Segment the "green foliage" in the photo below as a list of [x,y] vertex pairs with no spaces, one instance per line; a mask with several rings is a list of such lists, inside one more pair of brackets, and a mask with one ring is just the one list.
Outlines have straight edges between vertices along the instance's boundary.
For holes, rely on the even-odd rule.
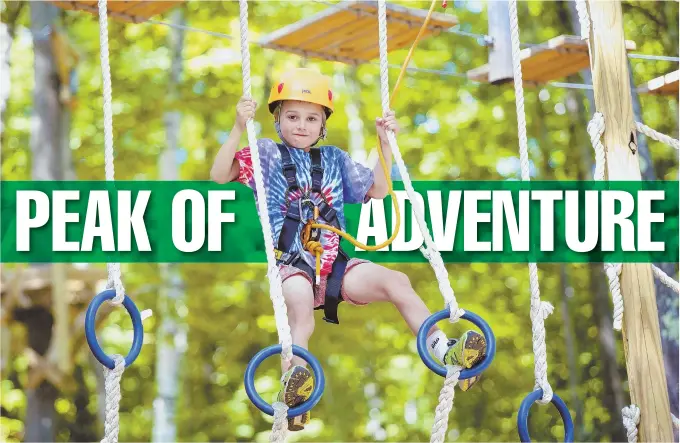
[[[159,25],[109,22],[117,180],[159,179],[158,159],[166,144],[163,114],[169,110],[181,111],[181,179],[206,181],[214,156],[234,123],[234,106],[242,92],[237,2],[191,2],[182,6],[189,26],[232,35],[232,40],[194,32],[185,35],[183,72],[177,101],[168,100],[171,28]],[[429,371],[420,361],[414,339],[396,309],[384,303],[359,308],[341,305],[341,326],[325,324],[317,311],[316,330],[309,347],[324,367],[328,386],[307,430],[290,436],[290,441],[428,441],[443,379]],[[250,404],[243,386],[244,369],[255,352],[278,341],[264,266],[187,264],[180,267],[187,297],[176,309],[188,328],[187,349],[183,359],[176,422],[180,441],[266,441],[273,421]],[[393,103],[402,127],[398,143],[412,180],[499,180],[519,178],[515,100],[512,85],[496,86],[473,83],[459,77],[409,72]],[[449,421],[449,439],[465,441],[517,441],[516,418],[520,402],[534,387],[528,272],[526,265],[476,263],[447,266],[460,305],[484,317],[495,330],[498,351],[494,362],[471,392],[457,391]],[[619,411],[611,408],[599,334],[601,319],[612,315],[610,310],[600,312],[595,303],[590,279],[605,277],[581,265],[567,266],[564,282],[558,265],[540,266],[541,296],[557,308],[546,321],[550,383],[571,409],[580,441],[607,441],[623,437]],[[578,180],[590,177],[591,149],[586,130],[587,119],[580,109],[588,106],[583,92],[544,86],[525,89],[530,154],[536,179]],[[70,142],[77,178],[85,180],[104,179],[104,137],[97,19],[87,13],[67,12],[60,19],[79,55],[77,105],[73,112]],[[20,15],[11,54],[11,91],[2,134],[2,175],[4,180],[30,179],[30,147],[33,65],[28,6]],[[123,375],[120,441],[151,441],[156,390],[155,339],[160,319],[155,315],[145,321],[145,343],[141,356]],[[355,78],[361,93],[349,94],[350,70],[346,65],[309,59],[304,62],[336,77],[338,112],[329,120],[329,142],[346,148],[349,135],[345,104],[356,99],[360,106],[368,152],[375,151],[374,119],[381,114],[378,64],[359,66]],[[636,42],[638,53],[678,55],[678,3],[624,3],[626,37]],[[422,41],[411,66],[463,73],[486,62],[487,51],[473,39],[448,33]],[[97,417],[96,377],[85,345],[77,360],[85,401],[65,392],[57,401],[59,441],[69,441],[79,429],[91,439],[101,439],[103,427],[78,421],[82,416]],[[2,440],[20,441],[25,421],[27,361],[15,343],[10,368],[2,380]],[[260,106],[256,117],[261,137],[276,137],[266,105],[267,87],[279,72],[303,62],[299,57],[250,45],[253,93]],[[573,34],[562,2],[520,2],[521,41],[538,43],[560,34]],[[250,14],[251,40],[326,8],[322,3],[252,2]],[[159,276],[156,265],[133,264],[122,267],[125,286],[142,310],[157,308]],[[678,105],[674,97],[640,96],[644,122],[677,138]],[[437,284],[428,265],[402,265],[391,267],[405,274],[433,312],[443,307]],[[107,352],[126,353],[131,339],[130,321],[122,311],[114,311],[98,332]],[[562,439],[563,427],[552,406],[533,405],[530,431],[535,440]],[[457,15],[466,30],[482,34],[488,30],[483,2],[453,1],[445,13]],[[675,179],[678,173],[677,153],[658,143],[649,142],[658,178]],[[271,358],[257,371],[257,391],[270,402],[278,392],[279,359]],[[678,67],[671,63],[632,60],[633,74],[637,85]],[[615,333],[618,373],[627,381],[620,335]],[[440,324],[452,338],[468,326]],[[407,49],[390,54],[390,64],[402,65]],[[573,361],[567,349],[567,327],[575,339]],[[21,326],[11,328],[16,344],[25,338]],[[425,9],[430,2],[397,2]],[[390,83],[393,88],[398,71],[390,69]]]

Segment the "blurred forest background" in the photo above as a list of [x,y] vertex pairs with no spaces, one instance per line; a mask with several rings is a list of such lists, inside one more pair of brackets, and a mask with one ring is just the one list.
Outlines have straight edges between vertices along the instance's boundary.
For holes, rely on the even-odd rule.
[[[267,441],[272,420],[249,403],[242,381],[247,362],[259,350],[278,341],[264,265],[193,264],[189,265],[123,264],[123,284],[140,309],[153,309],[153,316],[145,320],[145,344],[137,361],[123,374],[120,425],[120,441]],[[234,123],[235,105],[242,92],[237,2],[188,2],[153,18],[225,34],[233,39],[150,23],[133,24],[109,20],[114,120],[115,172],[117,180],[160,179],[207,180],[213,158]],[[48,2],[2,2],[1,99],[2,180],[104,180],[104,141],[98,23],[95,14],[58,9]],[[4,441],[98,441],[103,436],[103,373],[84,340],[82,326],[86,306],[107,279],[104,265],[4,266],[2,282],[2,364],[0,438]],[[402,128],[398,141],[413,180],[514,180],[520,178],[513,84],[494,86],[468,81],[464,72],[487,63],[487,49],[475,38],[454,32],[422,40],[407,75],[394,106]],[[327,387],[306,431],[289,435],[292,441],[428,441],[443,379],[428,370],[418,356],[414,339],[394,308],[378,304],[362,308],[340,307],[341,326],[328,325],[319,318],[310,346],[325,368]],[[610,297],[601,264],[540,264],[541,296],[557,308],[546,321],[550,383],[572,411],[576,441],[626,441],[620,410],[630,402],[620,333],[612,330]],[[451,283],[461,305],[487,319],[497,336],[497,357],[479,384],[466,393],[457,390],[449,424],[450,441],[517,441],[516,418],[519,404],[534,386],[527,264],[450,264]],[[292,66],[315,66],[335,79],[338,111],[329,122],[329,142],[349,150],[354,159],[372,165],[376,163],[374,119],[381,114],[378,63],[352,67],[264,49],[253,43],[251,60],[254,98],[262,105],[277,74]],[[585,129],[593,110],[590,90],[547,85],[524,88],[533,180],[591,180],[594,155]],[[678,56],[678,2],[623,2],[625,37],[637,43],[636,53]],[[573,1],[519,2],[521,42],[539,43],[562,34],[581,35]],[[251,40],[329,7],[321,2],[261,1],[250,3]],[[678,414],[678,297],[656,283],[672,413]],[[639,121],[678,138],[678,97],[634,94]],[[124,309],[104,310],[97,333],[107,352],[127,354],[132,338],[131,322]],[[677,180],[678,152],[641,137],[644,179]],[[486,2],[455,0],[443,12],[458,16],[462,30],[483,35],[488,29]],[[393,266],[409,276],[414,286],[433,311],[442,309],[442,298],[428,264]],[[530,431],[535,440],[562,439],[563,427],[554,407],[533,406]],[[677,69],[677,62],[629,59],[635,86]],[[279,358],[271,358],[258,370],[257,389],[270,402],[278,391]],[[260,106],[256,120],[260,136],[276,137],[266,106]],[[400,67],[408,51],[390,53],[390,64]],[[588,70],[561,82],[590,83]],[[451,337],[467,325],[442,325]],[[430,2],[393,2],[426,10]],[[677,279],[677,267],[665,264],[665,272]],[[398,69],[391,69],[390,82],[393,88]],[[56,63],[74,56],[74,63]]]

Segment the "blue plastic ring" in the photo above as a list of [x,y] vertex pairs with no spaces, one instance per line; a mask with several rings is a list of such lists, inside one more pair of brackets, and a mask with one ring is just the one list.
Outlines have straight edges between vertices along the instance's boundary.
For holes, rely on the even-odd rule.
[[[461,380],[468,379],[477,375],[487,369],[495,356],[496,345],[495,341],[495,337],[489,325],[479,316],[471,312],[466,310],[461,318],[471,322],[481,329],[486,341],[487,347],[485,358],[479,364],[472,368],[462,370],[459,376]],[[417,335],[417,348],[421,358],[428,368],[442,377],[446,377],[446,368],[435,360],[428,351],[426,344],[427,334],[436,323],[450,316],[450,310],[447,306],[447,308],[436,313],[427,318],[420,328]]]
[[[315,386],[309,399],[295,407],[288,409],[288,417],[296,417],[310,410],[320,401],[325,385],[325,379],[324,374],[318,359],[306,350],[296,345],[292,345],[292,350],[294,355],[302,358],[311,366],[315,380]],[[266,358],[282,352],[282,344],[269,346],[257,353],[250,361],[246,369],[244,380],[247,395],[256,407],[268,415],[273,416],[274,412],[273,406],[266,402],[257,392],[254,385],[255,373],[258,367]]]
[[[85,335],[89,346],[96,359],[103,365],[113,370],[115,366],[115,361],[104,352],[97,341],[95,322],[97,312],[101,305],[107,300],[111,300],[115,297],[116,293],[115,289],[107,289],[93,298],[86,312],[85,323]],[[125,364],[127,368],[133,363],[140,353],[143,342],[143,326],[141,316],[139,311],[131,298],[125,295],[123,303],[132,320],[134,334],[132,346],[129,353],[125,358]]]
[[[543,396],[543,390],[539,388],[525,397],[520,406],[517,420],[519,436],[522,442],[531,442],[528,429],[528,416],[531,406]],[[564,402],[557,394],[553,394],[551,402],[557,409],[561,415],[565,430],[564,442],[573,442],[574,436],[573,422],[568,408]]]

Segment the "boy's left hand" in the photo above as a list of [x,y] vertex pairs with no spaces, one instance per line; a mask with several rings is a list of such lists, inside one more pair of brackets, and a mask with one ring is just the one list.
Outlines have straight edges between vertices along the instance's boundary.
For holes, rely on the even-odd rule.
[[376,129],[378,135],[382,141],[387,142],[387,138],[386,131],[389,130],[393,131],[396,135],[399,131],[399,127],[394,111],[390,111],[392,110],[386,112],[382,118],[376,118]]

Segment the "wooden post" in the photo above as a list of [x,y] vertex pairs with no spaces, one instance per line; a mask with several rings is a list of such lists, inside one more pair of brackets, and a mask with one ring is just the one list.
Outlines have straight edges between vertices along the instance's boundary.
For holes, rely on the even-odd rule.
[[[650,263],[624,263],[621,274],[621,290],[624,301],[623,337],[631,401],[640,408],[639,441],[673,441],[669,402],[663,358],[653,278]],[[630,88],[627,57],[624,41],[622,12],[620,0],[589,0],[589,7],[592,24],[590,36],[594,94],[597,111],[603,114],[605,121],[604,145],[606,150],[607,174],[609,180],[641,180],[639,156]]]
[[488,13],[489,35],[493,40],[489,48],[489,69],[488,80],[493,85],[498,85],[513,81],[514,78],[512,56],[510,22],[508,1],[504,0],[494,0],[487,2]]

